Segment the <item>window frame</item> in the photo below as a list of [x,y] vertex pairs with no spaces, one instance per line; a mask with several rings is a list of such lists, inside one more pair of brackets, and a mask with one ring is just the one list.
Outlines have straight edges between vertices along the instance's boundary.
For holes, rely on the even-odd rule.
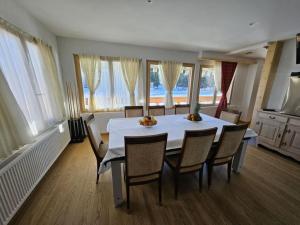
[[[153,65],[160,65],[158,64],[162,61],[160,60],[146,60],[146,106],[147,110],[150,104],[150,66]],[[182,63],[183,67],[189,67],[192,69],[191,80],[191,85],[188,98],[188,104],[191,104],[192,98],[193,88],[194,82],[195,64],[193,63]],[[171,109],[175,107],[174,106],[170,108],[167,109]]]
[[[219,103],[216,103],[217,96],[217,92],[216,87],[214,91],[213,102],[212,104],[206,104],[200,103],[199,99],[200,95],[200,84],[202,76],[202,69],[205,68],[214,68],[214,66],[212,65],[200,65],[199,78],[198,87],[197,103],[201,105],[199,106],[205,107],[209,107],[218,106]],[[234,87],[235,79],[235,77],[233,77],[231,90],[227,105],[228,104],[229,106],[231,103],[232,95]]]

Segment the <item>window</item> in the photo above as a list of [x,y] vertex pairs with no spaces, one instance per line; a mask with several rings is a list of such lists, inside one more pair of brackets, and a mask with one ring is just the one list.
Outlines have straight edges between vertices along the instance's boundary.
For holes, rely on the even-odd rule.
[[46,72],[49,63],[45,61],[41,54],[41,46],[44,44],[36,44],[22,37],[10,32],[5,29],[0,28],[0,66],[8,85],[30,128],[32,135],[35,136],[46,129],[63,119],[63,114],[58,115],[55,113],[64,111],[55,102],[59,100],[54,97],[53,90],[61,92],[61,90],[54,87],[60,86],[51,79],[56,75]]
[[[161,81],[161,74],[162,72],[158,61],[147,61],[147,66],[148,88],[148,105],[165,105],[166,90],[163,85]],[[173,100],[173,104],[188,104],[190,101],[193,74],[194,64],[183,64],[183,67],[174,89],[172,91]]]
[[[123,73],[120,60],[118,58],[108,57],[104,57],[103,59],[99,57],[100,69],[100,81],[98,86],[95,91],[94,97],[95,101],[95,111],[115,111],[122,110],[126,105],[130,105],[130,97]],[[80,73],[76,72],[79,83],[79,88],[82,92],[80,90],[81,106],[81,111],[90,111],[90,90],[88,84],[86,75],[84,71],[80,66],[80,56],[76,55],[74,56],[75,64],[77,66],[77,70],[80,69]],[[135,87],[135,94],[136,102],[139,103],[138,89],[141,88],[137,80]]]
[[[218,82],[218,78],[220,83],[221,77],[216,77],[217,75],[213,66],[209,66],[205,67],[204,65],[201,70],[201,75],[200,82],[199,87],[200,85],[199,96],[199,103],[203,105],[217,105],[219,102],[221,98],[222,94],[220,90],[220,86],[218,89],[216,83]],[[229,88],[227,95],[228,103],[230,102],[231,92],[234,80],[234,77]]]
[[[26,44],[31,63],[34,71],[33,78],[36,83],[36,94],[40,104],[42,107],[49,124],[54,124],[58,121],[63,119],[63,111],[62,101],[57,101],[57,99],[62,99],[61,91],[56,89],[60,89],[60,85],[59,82],[52,79],[54,76],[50,74],[46,67],[51,65],[46,65],[43,59],[42,53],[40,48],[38,44],[32,42],[26,41]],[[56,97],[54,96],[59,95]],[[53,87],[56,86],[56,88]]]

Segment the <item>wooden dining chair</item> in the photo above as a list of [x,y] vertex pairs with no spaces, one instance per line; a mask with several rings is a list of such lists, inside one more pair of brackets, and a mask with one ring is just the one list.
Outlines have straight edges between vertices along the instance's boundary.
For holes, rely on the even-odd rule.
[[144,115],[144,113],[143,106],[125,106],[124,110],[125,116],[125,118],[136,117],[143,117]]
[[247,122],[246,124],[238,125],[229,125],[223,126],[223,127],[219,140],[218,144],[212,150],[212,155],[208,158],[207,162],[208,176],[208,185],[210,188],[211,184],[213,167],[216,166],[227,164],[227,169],[228,183],[230,182],[232,166],[232,162],[233,158],[241,145],[247,129],[249,124]]
[[175,105],[175,114],[189,114],[190,112],[190,104],[178,104],[180,105]]
[[238,124],[239,121],[241,116],[241,112],[235,111],[221,111],[220,118],[220,119],[234,124]]
[[148,106],[148,116],[160,116],[165,115],[165,106]]
[[180,153],[176,155],[166,157],[166,161],[174,173],[175,197],[177,200],[178,190],[178,181],[179,175],[189,173],[193,173],[199,171],[199,192],[202,188],[203,166],[206,161],[217,131],[217,128],[210,128],[212,129],[200,130],[185,131],[185,134],[182,147]]
[[131,186],[144,184],[157,181],[158,182],[159,196],[159,204],[161,204],[162,195],[161,192],[161,180],[163,168],[164,158],[166,149],[167,139],[167,133],[161,134],[148,136],[128,137],[124,136],[125,146],[125,179],[126,183],[127,203],[127,209],[131,208],[130,207],[130,191],[129,187]]
[[96,183],[98,183],[99,177],[99,173],[100,164],[102,161],[108,149],[108,148],[107,144],[104,144],[102,140],[100,131],[99,127],[96,126],[95,117],[94,119],[94,114],[91,114],[84,122],[88,138],[94,154],[96,158],[97,164],[97,171]]

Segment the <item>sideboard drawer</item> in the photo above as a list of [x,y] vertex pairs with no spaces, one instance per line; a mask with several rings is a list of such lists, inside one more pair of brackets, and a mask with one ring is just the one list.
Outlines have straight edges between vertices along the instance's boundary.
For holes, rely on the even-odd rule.
[[295,119],[291,118],[288,123],[289,124],[296,126],[299,126],[300,128],[300,117],[299,119]]
[[284,123],[286,123],[288,119],[287,117],[276,115],[268,113],[260,112],[259,115],[259,117],[263,119],[267,119],[276,121]]

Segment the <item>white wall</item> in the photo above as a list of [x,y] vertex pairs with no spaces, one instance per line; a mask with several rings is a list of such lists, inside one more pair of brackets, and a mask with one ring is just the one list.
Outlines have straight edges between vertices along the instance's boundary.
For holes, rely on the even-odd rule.
[[296,42],[295,38],[294,38],[284,42],[283,48],[282,50],[280,59],[276,73],[274,82],[271,90],[270,97],[268,101],[267,107],[270,108],[280,110],[285,96],[285,95],[288,85],[291,72],[299,72],[300,70],[300,64],[296,65]]
[[232,92],[231,103],[231,107],[236,109],[242,112],[241,120],[246,121],[250,121],[251,119],[258,87],[258,84],[261,74],[262,67],[264,60],[257,60],[257,64],[243,64],[239,63],[236,71],[234,84]]
[[43,25],[24,9],[19,4],[12,0],[0,0],[0,16],[7,21],[12,24],[16,26],[22,30],[30,34],[43,40],[52,46],[56,59],[58,55],[57,46],[56,36],[45,28]]

